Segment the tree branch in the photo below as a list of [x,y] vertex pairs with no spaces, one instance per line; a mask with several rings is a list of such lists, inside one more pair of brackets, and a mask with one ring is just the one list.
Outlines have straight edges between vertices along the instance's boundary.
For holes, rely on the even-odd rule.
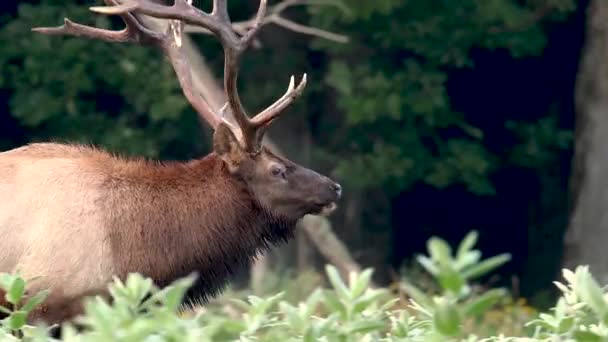
[[[261,24],[263,26],[270,24],[274,24],[295,32],[328,40],[340,43],[346,43],[350,40],[347,36],[310,26],[297,23],[282,16],[282,13],[290,7],[299,6],[308,6],[312,5],[341,7],[338,3],[328,0],[285,0],[267,10],[270,14],[265,17]],[[255,17],[248,20],[234,23],[233,28],[240,36],[244,35],[253,25]],[[196,26],[186,25],[185,32],[190,33],[196,33],[211,34],[210,30]]]

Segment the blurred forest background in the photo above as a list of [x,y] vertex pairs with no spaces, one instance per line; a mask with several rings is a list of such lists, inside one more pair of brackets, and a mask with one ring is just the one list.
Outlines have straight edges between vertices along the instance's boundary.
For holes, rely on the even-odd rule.
[[[385,285],[411,264],[412,257],[426,249],[426,239],[435,235],[457,244],[470,230],[478,230],[484,257],[508,251],[513,257],[495,279],[539,305],[544,303],[563,264],[590,264],[600,280],[608,282],[608,260],[603,247],[608,241],[603,203],[608,203],[608,189],[601,174],[608,170],[606,144],[608,133],[608,3],[604,0],[341,0],[307,0],[308,6],[292,6],[282,14],[291,20],[349,37],[315,37],[270,24],[263,28],[257,47],[250,49],[243,60],[240,82],[241,97],[250,112],[266,107],[284,92],[290,75],[308,73],[308,85],[302,97],[269,131],[270,138],[293,160],[335,177],[343,184],[345,197],[331,221],[333,230],[361,266],[375,268],[375,282]],[[91,13],[87,8],[102,1],[7,0],[0,2],[0,152],[32,141],[53,140],[92,143],[123,154],[180,160],[202,156],[210,151],[210,129],[203,127],[182,94],[170,65],[153,49],[81,39],[43,36],[30,32],[33,26],[57,26],[66,18],[106,28],[121,22]],[[305,235],[270,254],[272,268],[302,270],[321,266],[326,262]],[[223,56],[219,43],[205,34],[190,35],[203,65],[221,85]],[[228,2],[233,20],[248,20],[258,7],[258,0],[233,0]],[[197,7],[208,10],[212,1],[194,0]]]

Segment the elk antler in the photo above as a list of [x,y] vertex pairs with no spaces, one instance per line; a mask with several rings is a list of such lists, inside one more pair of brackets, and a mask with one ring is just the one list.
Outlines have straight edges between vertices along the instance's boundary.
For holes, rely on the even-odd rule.
[[[266,12],[266,0],[261,0],[255,19],[249,30],[240,36],[234,30],[228,14],[226,0],[213,0],[213,10],[208,14],[191,5],[192,0],[175,0],[172,6],[157,4],[148,0],[130,0],[122,3],[117,0],[104,0],[107,6],[91,7],[91,11],[103,14],[121,16],[127,27],[120,31],[102,29],[75,23],[66,18],[63,26],[47,28],[34,28],[33,31],[52,35],[70,35],[113,42],[123,42],[154,46],[161,49],[171,62],[183,92],[187,99],[200,116],[215,129],[222,122],[228,125],[241,140],[244,148],[249,152],[254,154],[259,152],[264,134],[267,128],[302,92],[306,84],[306,73],[296,87],[292,76],[286,93],[274,103],[251,119],[247,115],[239,96],[237,86],[240,58],[259,31]],[[228,105],[238,125],[238,130],[219,113],[215,113],[206,101],[194,91],[189,63],[181,48],[181,40],[185,23],[207,29],[218,38],[222,45],[225,57],[224,66],[224,86],[228,101]],[[157,18],[170,19],[170,24],[166,32],[162,33],[148,29],[136,19],[135,14],[142,14]]]

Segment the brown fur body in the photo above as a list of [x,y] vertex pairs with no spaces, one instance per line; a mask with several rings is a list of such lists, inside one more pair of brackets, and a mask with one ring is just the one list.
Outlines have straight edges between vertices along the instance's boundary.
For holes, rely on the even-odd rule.
[[245,181],[229,173],[226,164],[214,153],[201,159],[183,163],[177,162],[162,163],[136,159],[124,159],[90,147],[48,143],[29,145],[0,154],[0,272],[19,272],[27,278],[40,276],[33,289],[49,288],[53,291],[47,305],[34,316],[50,323],[62,321],[80,312],[79,299],[84,294],[103,293],[112,276],[124,277],[128,272],[139,272],[154,279],[158,285],[163,286],[175,279],[195,271],[199,274],[198,288],[203,297],[211,296],[220,291],[230,275],[261,251],[276,243],[287,240],[293,233],[296,220],[274,216],[256,201]]

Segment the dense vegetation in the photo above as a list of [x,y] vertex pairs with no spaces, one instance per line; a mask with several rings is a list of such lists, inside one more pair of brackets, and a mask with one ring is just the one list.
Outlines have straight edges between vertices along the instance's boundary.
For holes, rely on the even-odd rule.
[[[284,292],[265,297],[249,296],[245,299],[219,300],[206,307],[194,306],[185,309],[179,304],[195,276],[180,279],[166,288],[158,289],[151,280],[133,273],[123,282],[117,279],[109,287],[112,297],[111,303],[95,296],[86,301],[85,314],[76,321],[79,331],[72,323],[63,325],[62,341],[339,341],[508,341],[525,338],[529,341],[601,341],[608,338],[607,322],[608,298],[585,267],[562,271],[565,283],[555,282],[562,294],[550,313],[531,314],[523,307],[505,314],[495,327],[488,323],[488,314],[495,306],[508,306],[511,299],[502,288],[479,290],[474,289],[472,281],[507,262],[510,255],[502,255],[482,260],[480,251],[473,248],[478,236],[472,231],[454,251],[444,240],[433,238],[428,242],[428,255],[420,255],[417,260],[432,277],[439,289],[438,293],[426,294],[406,278],[398,284],[404,295],[400,296],[390,289],[370,287],[371,269],[350,276],[345,282],[332,265],[325,268],[330,288],[317,288],[302,300],[294,302],[287,300]],[[25,320],[30,311],[43,302],[48,292],[43,291],[31,297],[23,297],[28,283],[17,274],[0,274],[0,287],[6,291],[6,299],[13,304],[12,308],[0,307],[9,316],[0,322],[0,337],[2,341],[51,341],[48,327],[41,325],[28,325]],[[509,320],[509,313],[521,320]]]

